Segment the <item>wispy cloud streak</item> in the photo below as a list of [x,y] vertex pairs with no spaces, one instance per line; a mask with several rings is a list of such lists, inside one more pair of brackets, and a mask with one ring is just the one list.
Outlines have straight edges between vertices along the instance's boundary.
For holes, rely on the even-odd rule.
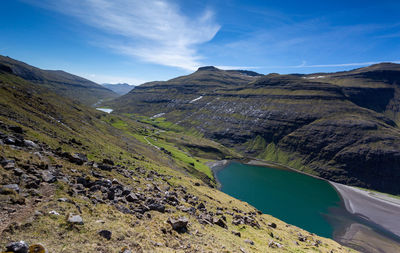
[[[369,62],[350,63],[331,64],[324,64],[308,65],[303,62],[303,64],[294,66],[279,66],[282,68],[319,68],[342,67],[360,66],[364,66],[382,63],[382,61],[379,62],[373,61]],[[400,63],[400,61],[384,61],[387,62],[396,63]]]
[[200,66],[201,55],[197,52],[197,46],[201,44],[209,41],[213,38],[220,28],[214,21],[213,13],[209,10],[205,11],[197,17],[188,17],[181,13],[179,6],[167,0],[83,0],[76,1],[72,0],[59,0],[55,1],[49,0],[40,1],[25,0],[40,6],[61,12],[68,15],[76,17],[82,22],[98,29],[111,36],[102,46],[108,47],[120,53],[137,58],[143,61],[147,62],[193,70]]

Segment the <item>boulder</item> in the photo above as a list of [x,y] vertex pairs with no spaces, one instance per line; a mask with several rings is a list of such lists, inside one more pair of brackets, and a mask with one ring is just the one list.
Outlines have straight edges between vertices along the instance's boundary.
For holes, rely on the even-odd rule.
[[215,224],[223,228],[227,229],[227,226],[222,218],[218,217],[214,217],[212,221],[213,221],[213,224]]
[[168,219],[168,223],[171,225],[174,230],[180,233],[183,233],[187,231],[188,222],[189,222],[188,218],[186,217],[179,217],[178,219],[170,218]]
[[276,227],[277,229],[277,225],[274,223],[268,223],[268,226],[275,229]]
[[104,165],[105,164],[106,164],[114,166],[114,162],[112,160],[105,158],[103,160]]
[[99,169],[106,171],[112,171],[113,167],[111,165],[103,163],[100,163],[97,165]]
[[43,171],[41,175],[41,177],[45,183],[46,182],[49,183],[53,183],[57,181],[57,179],[53,172],[53,171],[46,170],[48,171]]
[[21,169],[19,168],[15,168],[13,169],[14,175],[19,176],[23,175],[24,173],[25,172]]
[[25,184],[26,188],[31,189],[38,189],[40,185],[40,181],[41,182],[39,179],[32,175],[27,175],[27,176],[22,179],[22,180]]
[[53,210],[48,212],[50,213],[49,214],[57,216],[61,215],[57,212],[58,211]]
[[10,160],[2,158],[0,162],[4,169],[9,170],[11,170],[15,168],[15,162],[14,160]]
[[85,154],[80,153],[76,153],[74,154],[69,156],[68,159],[71,163],[76,163],[74,164],[82,165],[86,162],[88,161],[88,160]]
[[240,237],[241,237],[241,233],[236,231],[231,231],[233,235]]
[[99,235],[104,238],[108,240],[110,240],[112,235],[112,232],[108,230],[102,230],[98,232]]
[[12,137],[7,137],[3,139],[3,143],[9,145],[15,145],[16,143],[16,139]]
[[277,242],[271,240],[268,245],[270,248],[282,248],[283,246],[283,245]]
[[29,248],[27,244],[23,241],[18,241],[20,242],[15,242],[9,243],[6,247],[6,252],[21,253],[28,253],[28,248]]
[[129,194],[124,198],[129,202],[137,202],[139,200],[135,194],[133,193],[131,193]]
[[232,222],[233,225],[238,225],[243,224],[243,220],[241,219],[233,219]]
[[21,134],[23,133],[23,129],[21,127],[17,126],[10,126],[7,128],[15,133]]
[[244,242],[250,244],[250,245],[254,245],[254,241],[253,241],[249,239],[245,239]]
[[107,199],[110,200],[114,200],[115,198],[115,191],[112,189],[110,189],[107,193]]
[[204,224],[208,224],[210,225],[214,223],[212,223],[213,221],[213,217],[212,219],[211,215],[204,213],[200,215],[199,214],[198,221],[199,219],[199,223]]
[[204,203],[201,202],[197,207],[198,210],[201,210],[206,209],[206,208],[204,204]]
[[150,210],[153,210],[163,213],[165,212],[165,205],[164,205],[160,203],[157,202],[153,203],[148,205],[148,206]]
[[75,225],[83,225],[84,223],[82,217],[79,215],[75,215],[71,213],[70,213],[67,220],[68,222],[69,223]]
[[3,185],[2,188],[10,189],[13,190],[18,193],[20,192],[20,189],[18,185],[16,184],[9,184],[7,185]]
[[24,140],[24,145],[28,147],[29,147],[36,149],[40,147],[34,142],[30,140]]

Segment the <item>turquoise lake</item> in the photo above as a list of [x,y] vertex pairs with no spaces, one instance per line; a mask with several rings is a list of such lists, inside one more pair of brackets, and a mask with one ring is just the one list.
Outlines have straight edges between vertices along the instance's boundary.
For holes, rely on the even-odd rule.
[[289,170],[242,164],[237,162],[231,162],[225,167],[216,171],[216,176],[221,185],[221,190],[226,193],[234,197],[247,202],[263,212],[271,215],[286,222],[322,236],[332,238],[334,227],[329,221],[329,217],[332,216],[331,210],[340,209],[341,201],[340,196],[328,182]]

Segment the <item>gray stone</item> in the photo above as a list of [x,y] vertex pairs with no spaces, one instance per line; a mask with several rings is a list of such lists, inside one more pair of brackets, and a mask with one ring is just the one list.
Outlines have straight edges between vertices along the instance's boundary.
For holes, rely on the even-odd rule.
[[4,144],[10,145],[14,145],[16,144],[16,140],[14,138],[10,137],[7,137],[3,140]]
[[125,198],[128,202],[135,202],[139,200],[135,194],[131,193],[132,194],[128,194]]
[[43,171],[41,175],[42,178],[44,182],[51,183],[53,183],[57,181],[57,179],[55,175],[54,175],[52,171]]
[[9,160],[5,159],[1,161],[1,163],[4,169],[9,170],[11,170],[15,168],[15,161],[13,160]]
[[245,238],[244,242],[250,244],[250,245],[254,245],[254,242],[252,240],[246,239]]
[[71,224],[82,225],[84,224],[82,217],[79,215],[69,214],[68,219],[67,221]]
[[20,242],[13,242],[9,244],[6,246],[6,250],[7,252],[20,253],[28,253],[28,248],[29,248],[27,244],[23,241],[18,241]]
[[218,217],[214,217],[212,221],[213,221],[213,224],[215,224],[223,228],[227,229],[227,225],[225,223],[222,218]]
[[7,185],[3,185],[2,187],[4,188],[11,189],[18,193],[19,193],[20,189],[18,185],[16,184],[11,184]]
[[13,169],[14,175],[19,176],[23,175],[24,173],[25,172],[21,169],[19,168],[15,168]]
[[86,162],[88,161],[88,160],[85,154],[80,153],[76,153],[74,154],[69,156],[69,161],[73,163],[75,163],[79,165],[81,165]]
[[169,217],[168,222],[172,227],[175,231],[182,233],[187,231],[187,226],[189,221],[187,217],[179,217],[178,219],[170,218]]
[[53,210],[49,212],[49,214],[59,216],[60,215],[57,211]]
[[153,210],[163,213],[165,212],[165,205],[164,205],[160,203],[154,202],[156,203],[149,204],[148,206],[150,210]]
[[275,242],[271,240],[268,245],[270,248],[282,248],[283,246],[283,245],[277,242]]
[[37,149],[39,146],[37,144],[30,140],[24,140],[24,145],[28,147],[31,147]]

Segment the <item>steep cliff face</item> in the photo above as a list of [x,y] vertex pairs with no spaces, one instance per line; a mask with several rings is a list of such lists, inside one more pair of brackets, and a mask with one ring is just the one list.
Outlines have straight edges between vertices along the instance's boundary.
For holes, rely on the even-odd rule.
[[[393,193],[400,193],[400,186],[396,183],[400,178],[400,130],[397,125],[399,117],[399,66],[395,64],[382,64],[352,71],[329,74],[299,75],[284,75],[272,74],[265,76],[244,75],[245,80],[234,82],[229,72],[216,69],[208,70],[200,70],[191,75],[166,81],[142,85],[114,102],[112,106],[118,111],[141,114],[149,116],[160,115],[177,124],[196,131],[227,146],[233,147],[244,154],[290,165],[294,167],[338,182],[370,188]],[[230,78],[227,82],[219,80],[224,80]]]

